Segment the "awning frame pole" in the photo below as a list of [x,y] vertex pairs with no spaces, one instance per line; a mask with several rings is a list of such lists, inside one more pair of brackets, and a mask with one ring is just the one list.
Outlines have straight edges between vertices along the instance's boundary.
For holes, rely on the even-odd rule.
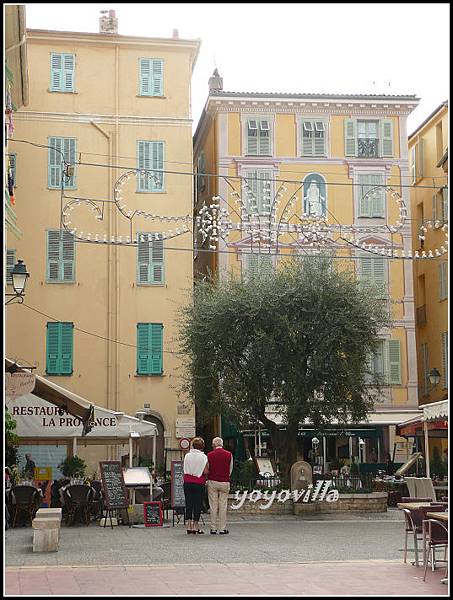
[[[153,470],[157,477],[156,452],[156,431],[154,431],[153,440]],[[150,498],[152,502],[153,496],[153,484],[154,482],[152,474],[151,476],[150,493]]]
[[425,455],[426,475],[429,479],[430,478],[430,474],[429,453],[429,442],[428,429],[427,422],[425,419],[423,422],[424,435],[425,447]]
[[73,449],[72,447],[73,456],[76,456],[77,454],[77,437],[74,437],[73,440]]
[[327,456],[326,451],[326,436],[323,436],[323,473],[327,472],[326,471],[326,461],[327,463],[326,456]]

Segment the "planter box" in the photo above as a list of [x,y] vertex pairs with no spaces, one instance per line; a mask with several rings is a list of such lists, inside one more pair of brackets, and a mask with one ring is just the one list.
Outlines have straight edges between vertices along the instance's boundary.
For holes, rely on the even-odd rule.
[[364,494],[340,494],[338,501],[334,502],[321,502],[307,503],[299,502],[294,505],[294,514],[317,513],[327,513],[353,511],[370,512],[387,512],[387,492],[373,492]]

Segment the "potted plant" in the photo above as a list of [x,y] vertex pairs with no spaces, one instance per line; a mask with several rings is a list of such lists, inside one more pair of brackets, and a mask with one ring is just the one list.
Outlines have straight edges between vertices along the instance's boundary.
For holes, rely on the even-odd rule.
[[73,478],[83,478],[85,474],[86,468],[86,464],[84,460],[79,457],[75,455],[71,457],[67,457],[63,462],[58,465],[58,467],[61,471],[65,477],[72,479]]

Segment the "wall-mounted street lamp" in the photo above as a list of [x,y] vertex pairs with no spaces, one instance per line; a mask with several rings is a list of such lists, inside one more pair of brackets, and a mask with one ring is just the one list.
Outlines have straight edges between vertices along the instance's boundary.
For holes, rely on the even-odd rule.
[[432,386],[434,387],[439,384],[440,380],[440,374],[436,367],[434,368],[430,371],[429,376],[429,380]]
[[12,283],[14,294],[6,294],[4,295],[11,298],[5,302],[5,306],[6,305],[15,301],[19,303],[23,303],[24,299],[24,295],[27,278],[31,275],[27,271],[26,266],[23,261],[19,259],[12,269],[11,273]]

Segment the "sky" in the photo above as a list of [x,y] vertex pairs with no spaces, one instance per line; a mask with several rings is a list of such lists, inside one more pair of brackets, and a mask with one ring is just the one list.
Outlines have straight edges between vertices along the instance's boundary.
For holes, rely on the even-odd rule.
[[180,39],[201,39],[201,46],[192,81],[192,116],[195,129],[208,96],[208,80],[215,67],[223,78],[223,89],[227,91],[306,93],[393,94],[414,94],[422,100],[408,118],[408,134],[412,133],[441,103],[449,98],[449,3],[184,3],[79,4],[73,3],[37,4],[26,4],[26,24],[28,28],[74,31],[98,32],[100,10],[116,10],[119,34],[152,37],[172,37],[173,29],[178,29]]

